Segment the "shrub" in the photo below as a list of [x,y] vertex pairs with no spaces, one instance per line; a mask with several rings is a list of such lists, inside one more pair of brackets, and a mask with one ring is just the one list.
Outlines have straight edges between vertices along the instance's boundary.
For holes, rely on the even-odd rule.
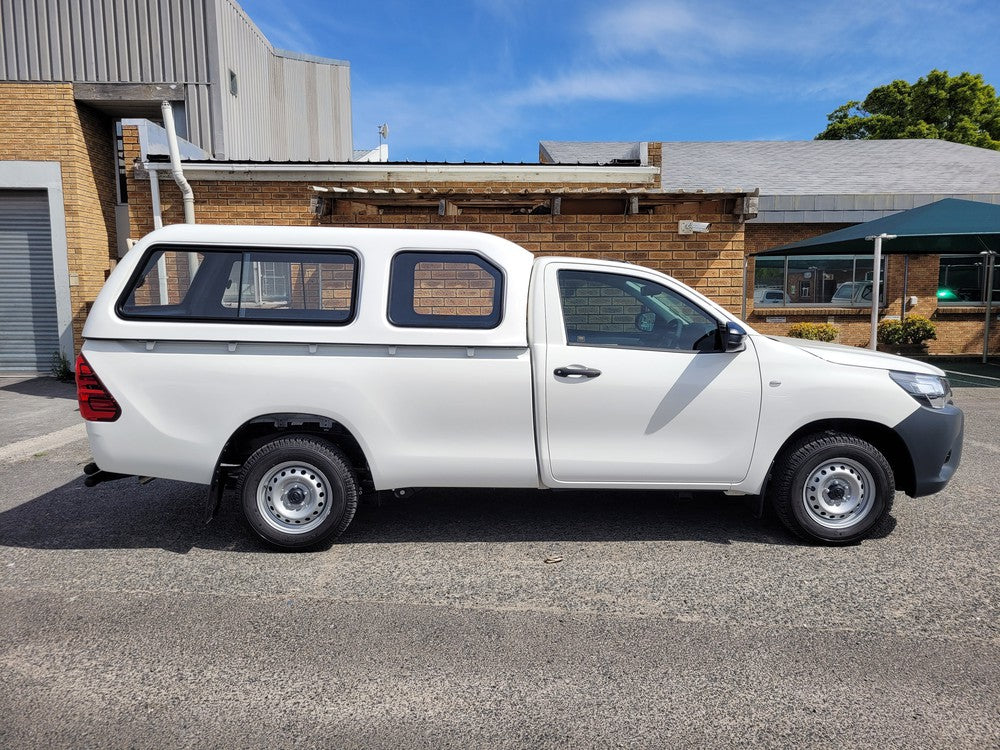
[[913,315],[905,318],[902,323],[902,328],[904,343],[914,345],[922,345],[926,340],[936,339],[936,328],[933,322],[927,318],[922,316]]
[[62,382],[72,382],[75,378],[74,373],[66,357],[61,352],[57,351],[52,354],[50,369],[52,376]]
[[890,346],[921,346],[928,340],[937,338],[935,324],[925,317],[914,315],[906,317],[903,321],[892,319],[883,320],[878,324],[877,337],[877,342]]
[[835,340],[838,334],[837,327],[829,323],[798,323],[790,326],[789,333],[790,337],[827,342],[831,342]]
[[894,319],[886,319],[878,322],[877,333],[877,342],[889,346],[898,346],[902,344],[902,325],[901,321]]

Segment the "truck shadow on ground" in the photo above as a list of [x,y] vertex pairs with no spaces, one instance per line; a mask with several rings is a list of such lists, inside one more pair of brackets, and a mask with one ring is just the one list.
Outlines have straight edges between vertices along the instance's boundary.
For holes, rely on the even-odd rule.
[[[566,491],[450,489],[421,491],[409,498],[363,504],[339,544],[377,544],[553,541],[612,542],[641,541],[701,541],[718,544],[738,542],[783,545],[801,544],[770,514],[757,519],[755,498],[731,498],[718,493],[695,494],[690,499],[675,493],[643,491]],[[184,555],[195,548],[234,552],[272,552],[248,530],[234,494],[228,492],[217,517],[209,524],[204,524],[204,487],[162,479],[143,487],[131,478],[88,490],[80,478],[0,514],[0,545],[41,549],[121,549],[158,548]]]
[[0,378],[0,391],[15,393],[22,395],[50,398],[57,398],[71,400],[76,400],[77,397],[75,383],[71,382],[63,382],[51,377],[39,377],[27,379],[20,379],[10,382]]

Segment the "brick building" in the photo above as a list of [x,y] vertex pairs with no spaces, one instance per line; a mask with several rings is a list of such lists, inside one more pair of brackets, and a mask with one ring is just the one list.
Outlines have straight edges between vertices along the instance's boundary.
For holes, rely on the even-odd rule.
[[[124,118],[161,119],[161,101],[170,101],[176,132],[188,138],[187,155],[258,159],[349,160],[353,157],[348,63],[274,49],[234,0],[76,0],[71,3],[9,2],[0,15],[0,221],[0,372],[48,371],[54,355],[72,359],[86,310],[124,246],[129,230],[124,154],[120,146]],[[142,125],[147,134],[155,133],[156,125]]]
[[[937,140],[893,140],[889,141],[715,142],[663,142],[661,188],[670,191],[758,189],[757,213],[745,225],[745,247],[748,255],[949,197],[1000,204],[1000,152]],[[795,322],[831,322],[837,326],[841,343],[865,346],[870,336],[870,293],[866,300],[852,292],[870,290],[871,255],[846,258],[815,256],[759,259],[748,264],[747,321],[759,331],[782,334]],[[938,339],[929,342],[931,354],[972,353],[981,351],[986,294],[983,259],[977,256],[912,255],[886,258],[884,316],[901,315],[906,278],[906,313],[923,315],[935,321]],[[636,143],[541,142],[540,160],[551,163],[601,162],[611,164],[635,156]],[[1000,348],[1000,326],[991,326],[991,351]],[[1000,273],[994,281],[994,306],[1000,298]]]
[[[194,189],[196,220],[205,223],[228,223],[458,229],[496,233],[540,255],[564,254],[628,261],[667,271],[723,303],[739,307],[747,197],[742,191],[674,192],[661,189],[659,145],[642,143],[642,157],[611,165],[359,163],[330,164],[226,162],[215,160],[184,160],[185,176]],[[183,221],[179,191],[169,178],[169,166],[162,157],[145,153],[137,128],[129,127],[125,136],[127,158],[136,165],[129,175],[130,235],[139,238],[157,225]],[[679,234],[680,220],[709,222],[709,231],[701,234]],[[155,183],[159,198],[158,206],[149,188]]]
[[[869,333],[864,303],[842,292],[863,288],[871,272],[871,259],[788,258],[750,263],[747,297],[741,294],[745,255],[948,196],[1000,203],[1000,153],[937,141],[758,143],[540,143],[539,164],[436,164],[351,161],[385,157],[351,149],[348,64],[274,50],[234,0],[179,0],[174,16],[155,0],[138,0],[122,11],[124,0],[79,0],[99,33],[83,37],[72,33],[73,16],[19,2],[0,22],[6,54],[0,65],[0,372],[48,371],[53,353],[72,361],[89,307],[130,238],[140,238],[159,224],[183,221],[178,190],[169,175],[163,131],[154,121],[162,98],[173,103],[186,175],[194,190],[196,220],[203,223],[452,228],[497,233],[539,254],[570,254],[627,261],[666,271],[735,311],[746,305],[748,322],[764,332],[784,333],[796,321],[834,321],[845,344],[865,344]],[[902,308],[904,275],[912,312],[928,315],[939,325],[932,353],[977,352],[985,309],[981,266],[976,258],[917,257],[887,260],[886,315]],[[681,233],[684,219],[709,223],[706,234]],[[102,12],[135,22],[108,25]],[[954,299],[939,299],[938,289],[954,292]]]

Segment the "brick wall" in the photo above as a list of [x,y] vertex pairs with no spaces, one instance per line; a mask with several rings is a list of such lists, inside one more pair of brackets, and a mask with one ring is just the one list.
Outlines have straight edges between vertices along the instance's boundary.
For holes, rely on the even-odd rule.
[[[937,327],[937,339],[928,343],[929,353],[937,354],[979,353],[982,349],[984,307],[958,308],[938,305],[937,296],[939,269],[939,255],[910,256],[907,262],[901,255],[889,255],[887,262],[887,306],[882,314],[899,317],[901,310],[904,276],[906,280],[906,298],[917,296],[917,306],[907,307],[907,314],[915,314],[930,318]],[[865,346],[870,340],[870,309],[786,308],[761,307],[755,310],[753,303],[754,276],[752,261],[748,269],[747,296],[748,322],[760,332],[785,335],[791,325],[800,322],[831,322],[839,328],[839,343],[859,346]],[[851,224],[747,224],[745,241],[747,252],[753,253],[844,228]],[[991,351],[1000,348],[1000,326],[991,327]],[[768,322],[768,318],[784,318],[785,322]]]
[[61,163],[69,272],[79,280],[70,290],[75,345],[79,348],[82,328],[89,306],[101,288],[115,256],[114,204],[115,200],[113,135],[110,121],[95,110],[75,103],[71,84],[42,84],[0,83],[0,160],[57,161]]

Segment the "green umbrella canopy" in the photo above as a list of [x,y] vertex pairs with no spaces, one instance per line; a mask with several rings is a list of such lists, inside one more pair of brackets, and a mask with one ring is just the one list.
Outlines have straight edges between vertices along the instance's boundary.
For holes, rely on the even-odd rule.
[[988,250],[1000,252],[1000,205],[958,199],[948,198],[933,203],[811,238],[767,250],[753,255],[872,254],[873,244],[869,237],[882,234],[896,235],[896,239],[883,241],[882,254],[973,254]]

